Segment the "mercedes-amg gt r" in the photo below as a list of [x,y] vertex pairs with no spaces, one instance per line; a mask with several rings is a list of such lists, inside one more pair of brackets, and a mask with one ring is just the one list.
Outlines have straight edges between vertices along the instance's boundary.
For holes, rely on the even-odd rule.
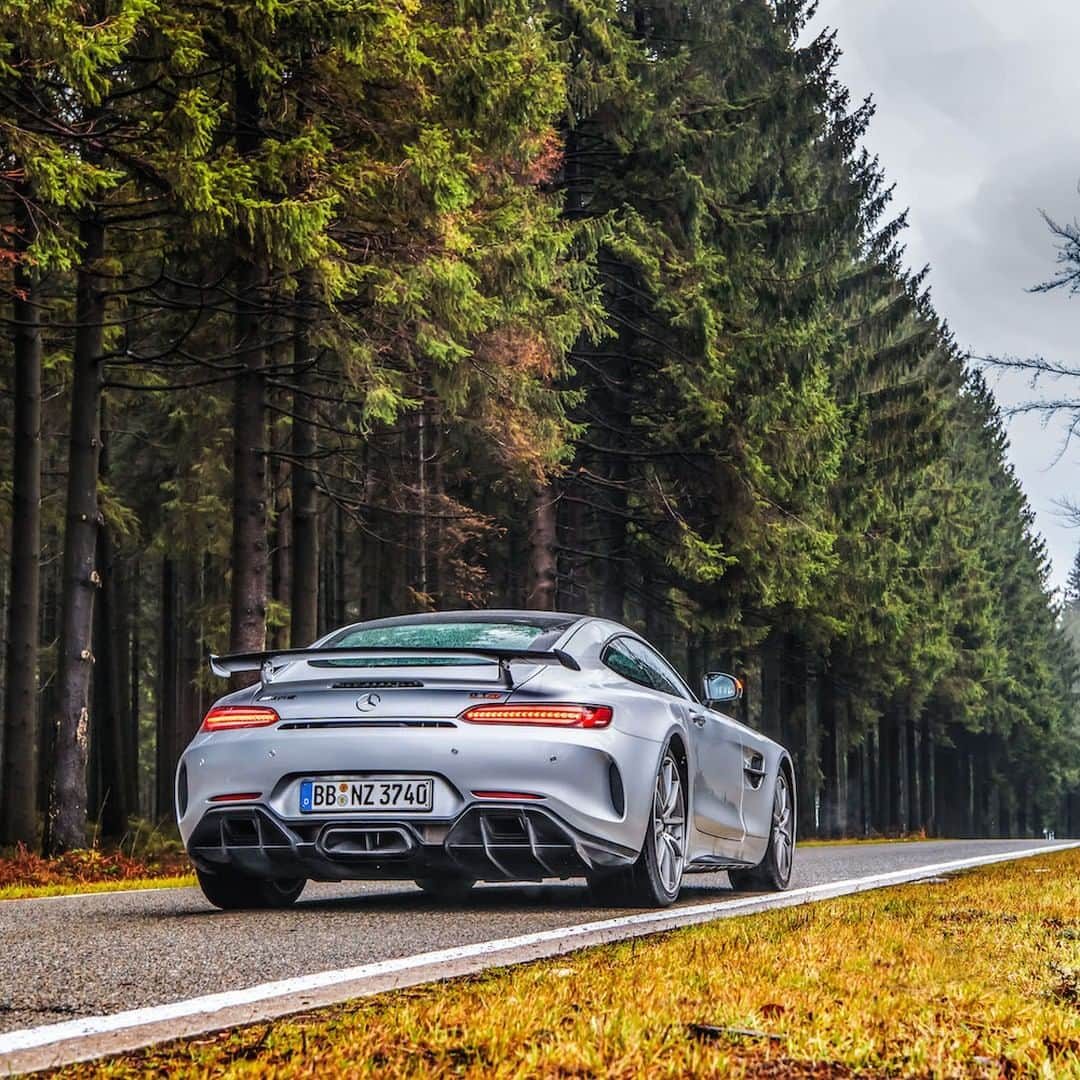
[[430,893],[459,898],[478,881],[526,881],[583,876],[604,905],[663,906],[676,900],[685,873],[727,869],[735,888],[784,889],[790,880],[795,836],[795,788],[792,762],[785,749],[722,711],[742,693],[737,678],[716,672],[705,677],[701,699],[645,639],[619,623],[587,616],[536,611],[472,611],[413,615],[363,622],[335,631],[306,649],[210,657],[218,676],[258,671],[260,682],[224,696],[211,708],[177,767],[176,799],[179,828],[206,897],[219,908],[280,907],[295,902],[307,880],[409,879]]

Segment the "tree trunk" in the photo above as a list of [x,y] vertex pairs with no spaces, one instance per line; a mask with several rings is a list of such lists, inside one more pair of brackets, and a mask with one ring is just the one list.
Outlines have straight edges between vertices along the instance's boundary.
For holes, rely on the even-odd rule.
[[417,487],[416,544],[416,571],[412,588],[418,598],[421,610],[431,609],[429,571],[429,526],[430,506],[427,464],[427,402],[423,401],[415,416],[416,435]]
[[875,728],[871,727],[864,731],[862,742],[859,751],[859,765],[861,820],[861,835],[867,837],[871,835],[873,828],[873,802],[872,789],[874,774],[873,764],[874,734]]
[[848,825],[848,757],[847,703],[843,691],[839,689],[831,676],[826,676],[823,685],[823,764],[827,770],[824,780],[823,812],[822,817],[825,830],[830,837],[843,837],[847,835]]
[[[444,462],[444,421],[438,398],[434,396],[429,403],[430,410],[428,434],[432,503],[435,509],[435,515],[431,523],[432,554],[429,589],[433,597],[433,610],[446,610],[452,607],[465,606],[464,599],[458,595],[456,584],[449,571],[448,558],[455,553],[447,550],[452,538],[448,536],[445,517],[448,511]],[[361,587],[357,592],[357,602],[366,590],[367,582],[361,579]],[[362,565],[362,560],[353,560],[356,565]]]
[[869,819],[871,832],[886,833],[888,826],[887,801],[887,784],[886,753],[883,737],[885,730],[885,713],[883,712],[869,729],[869,756],[868,761],[870,781]]
[[159,650],[158,661],[158,708],[156,732],[154,817],[161,819],[171,814],[173,799],[172,750],[176,741],[178,724],[178,625],[176,572],[173,560],[167,557],[162,561]]
[[783,695],[782,680],[783,654],[782,635],[774,629],[762,644],[760,651],[761,663],[761,724],[763,733],[768,737],[777,740],[781,739]]
[[896,744],[895,705],[890,705],[883,713],[879,721],[877,742],[879,779],[878,792],[878,827],[884,834],[894,834],[899,826],[899,782],[897,778],[897,756]]
[[966,755],[966,776],[967,796],[966,803],[967,811],[965,836],[972,837],[979,835],[981,822],[977,816],[976,760],[975,755],[969,748]]
[[294,647],[306,647],[318,637],[319,551],[318,492],[314,468],[317,449],[316,406],[314,398],[304,391],[307,381],[305,368],[309,361],[310,347],[306,321],[309,315],[303,304],[310,291],[302,274],[299,292],[300,303],[294,336],[294,363],[296,384],[293,395],[291,487],[292,503],[291,642]]
[[[267,268],[245,254],[240,257],[236,281],[235,348],[243,368],[234,385],[233,430],[232,566],[230,648],[237,652],[258,652],[265,648],[269,570],[268,565],[266,475],[265,351],[261,322],[266,314]],[[235,79],[236,146],[242,158],[252,154],[261,140],[258,90],[245,73],[238,72]],[[251,677],[234,678],[234,686],[248,685]]]
[[632,405],[630,384],[635,339],[635,301],[628,282],[631,273],[624,265],[613,269],[615,279],[611,304],[620,326],[617,341],[603,365],[603,374],[595,407],[601,411],[607,429],[605,439],[608,452],[602,454],[598,471],[606,478],[598,491],[600,538],[593,548],[604,553],[600,564],[599,615],[618,622],[625,622],[628,575],[628,494],[632,481],[625,451],[630,438]]
[[[271,594],[276,604],[285,609],[289,605],[291,594],[290,574],[291,570],[292,517],[289,502],[289,464],[284,458],[276,456],[272,467],[274,504],[275,508],[273,556],[271,568]],[[290,644],[289,624],[285,622],[274,627],[272,648],[287,648]]]
[[264,383],[262,375],[264,356],[258,341],[260,333],[258,316],[259,300],[265,277],[259,269],[245,261],[238,276],[237,345],[242,350],[244,370],[235,382],[234,415],[232,575],[230,648],[237,652],[261,651],[265,645],[268,581]]
[[[958,789],[953,781],[953,771],[954,751],[949,747],[941,745],[940,741],[936,741],[934,751],[934,813],[935,835],[940,836],[956,835],[952,819],[952,811]],[[950,791],[953,797],[946,802],[945,791]]]
[[556,524],[558,499],[554,483],[535,486],[528,509],[530,550],[528,595],[526,605],[530,609],[548,611],[555,609],[557,575]]
[[803,733],[797,747],[797,759],[800,765],[800,789],[798,803],[799,831],[803,837],[818,836],[820,831],[821,768],[820,725],[820,675],[817,659],[808,659],[804,667]]
[[347,620],[347,557],[345,523],[345,513],[340,502],[335,506],[334,525],[335,532],[334,583],[334,626],[342,626]]
[[123,679],[121,659],[128,649],[126,626],[121,622],[113,547],[107,527],[103,525],[99,531],[99,563],[102,585],[95,612],[94,652],[96,657],[93,682],[94,754],[97,764],[97,789],[91,811],[99,817],[102,836],[118,839],[126,832],[129,807],[127,800],[127,776],[135,767],[126,754],[125,725],[126,694],[122,693]]
[[[55,739],[55,729],[54,722],[59,698],[55,676],[39,688],[37,796],[39,819],[43,820],[47,816],[52,772],[53,750]],[[42,608],[40,624],[39,649],[45,644],[59,641],[61,620],[60,604],[62,569],[59,560],[53,559],[48,565],[41,567],[41,600]]]
[[937,835],[938,829],[936,815],[936,736],[933,724],[928,714],[924,713],[922,727],[920,769],[922,777],[922,823],[922,827],[928,836]]
[[58,677],[59,706],[55,722],[56,737],[45,841],[46,853],[53,854],[84,846],[87,811],[86,771],[89,722],[88,696],[94,658],[91,650],[95,594],[100,581],[95,565],[98,525],[98,472],[100,441],[101,364],[105,307],[98,267],[104,253],[104,227],[99,218],[90,215],[81,223],[80,236],[83,246],[83,265],[78,274],[76,289],[76,324],[71,395],[71,421],[64,552],[64,577]]
[[[128,800],[128,777],[136,767],[134,760],[128,756],[126,734],[128,630],[120,597],[121,587],[119,566],[109,528],[103,522],[98,531],[98,564],[102,583],[95,610],[94,655],[99,658],[95,664],[93,685],[94,751],[97,762],[98,789],[91,811],[99,816],[102,835],[116,839],[125,835],[130,808]],[[98,475],[104,482],[107,478],[110,454],[105,407],[102,403],[102,433]]]
[[[22,842],[33,847],[37,838],[38,717],[37,680],[40,598],[41,410],[42,345],[37,281],[20,259],[13,272],[16,297],[13,305],[14,329],[14,393],[12,489],[12,541],[6,663],[6,687],[0,804],[0,846]],[[17,242],[24,253],[30,237],[21,234]]]
[[897,755],[894,772],[896,791],[896,826],[901,836],[909,833],[911,829],[909,747],[910,739],[909,732],[910,724],[909,707],[905,702],[896,707],[896,724],[894,740]]
[[125,668],[126,679],[123,685],[128,695],[127,722],[125,733],[126,759],[133,764],[127,782],[127,803],[132,812],[141,816],[149,816],[149,810],[141,796],[140,740],[141,648],[140,618],[141,612],[141,566],[138,560],[133,560],[126,569],[124,577],[124,587],[121,591],[124,623],[129,627],[129,645],[128,660]]
[[186,558],[181,565],[179,597],[179,630],[177,646],[178,692],[177,722],[171,751],[170,777],[175,773],[181,755],[200,725],[203,716],[202,699],[197,677],[205,662],[200,647],[202,628],[195,615],[205,604],[205,569],[201,563]]

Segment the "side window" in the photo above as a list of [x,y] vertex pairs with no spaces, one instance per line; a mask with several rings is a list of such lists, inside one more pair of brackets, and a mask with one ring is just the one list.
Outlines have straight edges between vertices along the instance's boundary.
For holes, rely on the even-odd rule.
[[603,663],[617,673],[635,683],[685,699],[688,695],[679,677],[661,656],[642,642],[630,638],[620,637],[611,642],[605,649],[602,656]]
[[687,693],[684,684],[672,667],[654,650],[643,642],[635,639],[626,639],[625,643],[627,648],[650,674],[653,687],[669,694],[686,699]]
[[605,647],[601,658],[603,663],[618,674],[631,681],[650,688],[656,688],[651,674],[638,658],[629,651],[630,639],[624,638],[617,638]]

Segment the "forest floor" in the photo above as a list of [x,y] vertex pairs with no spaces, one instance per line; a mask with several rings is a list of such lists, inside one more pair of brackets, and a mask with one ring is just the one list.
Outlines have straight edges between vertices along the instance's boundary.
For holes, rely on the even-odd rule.
[[447,982],[385,994],[338,1007],[63,1070],[62,1077],[166,1075],[192,1077],[408,1076],[835,1077],[869,1076],[1080,1077],[1080,852],[1071,851],[1002,864],[942,879],[709,924]]
[[117,845],[95,846],[53,858],[45,858],[21,846],[0,851],[0,900],[16,899],[140,888],[192,885],[195,881],[191,865],[178,838],[135,822],[134,830]]

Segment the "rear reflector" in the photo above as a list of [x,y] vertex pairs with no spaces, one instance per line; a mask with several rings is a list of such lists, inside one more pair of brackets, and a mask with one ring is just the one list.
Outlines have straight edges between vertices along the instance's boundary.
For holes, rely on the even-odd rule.
[[201,731],[208,732],[232,729],[262,727],[277,723],[280,718],[274,708],[255,706],[216,706],[207,713],[202,724]]
[[533,793],[501,791],[493,791],[473,790],[472,794],[475,798],[489,800],[533,800],[542,799],[543,796]]
[[493,724],[512,724],[563,727],[602,728],[610,724],[613,713],[611,707],[591,705],[558,703],[554,704],[516,704],[478,705],[465,710],[460,718],[470,723]]
[[251,801],[258,799],[262,793],[255,792],[253,793],[232,793],[213,796],[207,801],[214,802],[228,802]]

